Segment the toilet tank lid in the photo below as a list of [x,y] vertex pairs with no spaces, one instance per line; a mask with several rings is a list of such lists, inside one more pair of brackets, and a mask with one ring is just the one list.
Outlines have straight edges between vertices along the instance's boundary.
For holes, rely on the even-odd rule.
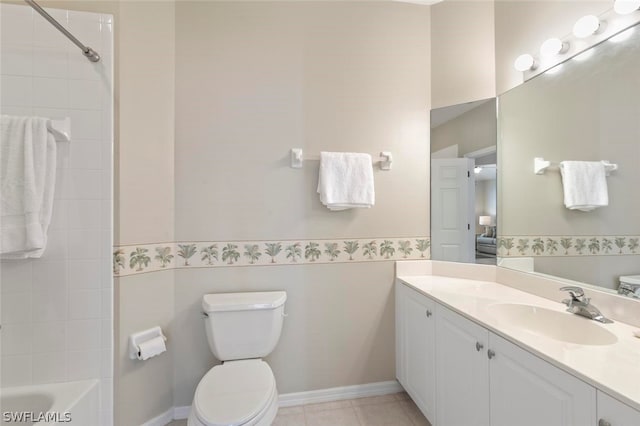
[[631,275],[629,276],[620,276],[619,279],[621,283],[634,284],[640,284],[640,275]]
[[286,292],[282,291],[272,291],[269,292],[224,293],[210,294],[204,295],[202,305],[205,312],[240,311],[250,310],[273,309],[280,307],[286,302]]

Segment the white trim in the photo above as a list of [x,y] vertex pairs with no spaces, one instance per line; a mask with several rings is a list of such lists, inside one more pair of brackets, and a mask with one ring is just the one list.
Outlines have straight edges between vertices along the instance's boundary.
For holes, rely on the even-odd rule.
[[164,426],[171,422],[174,418],[174,409],[173,407],[160,415],[149,420],[140,426]]
[[373,383],[316,390],[279,395],[279,407],[285,407],[314,403],[318,403],[365,397],[383,395],[402,392],[403,388],[396,380],[390,381]]
[[192,406],[181,406],[177,407],[173,407],[173,418],[174,420],[178,420],[187,419],[190,413],[191,407]]
[[494,145],[484,148],[465,154],[464,155],[465,158],[478,158],[486,156],[495,153],[497,153],[497,145]]
[[[379,382],[360,385],[347,386],[285,394],[279,395],[279,407],[287,407],[315,403],[329,402],[342,400],[383,395],[401,392],[405,389],[395,380],[391,381]],[[178,420],[187,419],[191,408],[190,406],[182,406],[173,408],[173,419]],[[151,426],[151,423],[147,423],[143,426]]]

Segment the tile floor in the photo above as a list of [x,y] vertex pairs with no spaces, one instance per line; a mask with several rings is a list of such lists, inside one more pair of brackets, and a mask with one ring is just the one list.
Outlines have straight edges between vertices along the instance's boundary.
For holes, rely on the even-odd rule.
[[[400,426],[430,426],[430,424],[406,393],[388,395],[300,406],[280,408],[272,426]],[[171,423],[167,426],[186,426],[186,420],[179,420]]]

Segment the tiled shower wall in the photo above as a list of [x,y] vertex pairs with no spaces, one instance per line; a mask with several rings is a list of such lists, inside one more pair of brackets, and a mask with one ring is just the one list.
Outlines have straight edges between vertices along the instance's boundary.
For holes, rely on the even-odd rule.
[[103,59],[97,64],[90,63],[75,46],[28,6],[0,4],[0,102],[2,114],[43,116],[56,119],[71,117],[71,143],[59,142],[54,208],[47,249],[40,259],[0,262],[0,281],[2,304],[1,387],[92,379],[100,379],[101,405],[101,424],[112,425],[113,387],[113,287],[111,273],[112,219],[113,109],[112,16],[51,9],[50,13],[79,39],[99,52]]

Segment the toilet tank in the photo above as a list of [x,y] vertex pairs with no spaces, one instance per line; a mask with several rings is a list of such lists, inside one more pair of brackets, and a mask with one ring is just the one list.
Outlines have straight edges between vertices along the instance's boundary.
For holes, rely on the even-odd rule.
[[219,360],[224,361],[255,358],[262,358],[272,352],[278,342],[281,332],[284,314],[284,306],[286,299],[286,292],[282,291],[265,292],[229,293],[207,294],[203,296],[202,306],[205,313],[205,325],[208,343],[213,353]]

